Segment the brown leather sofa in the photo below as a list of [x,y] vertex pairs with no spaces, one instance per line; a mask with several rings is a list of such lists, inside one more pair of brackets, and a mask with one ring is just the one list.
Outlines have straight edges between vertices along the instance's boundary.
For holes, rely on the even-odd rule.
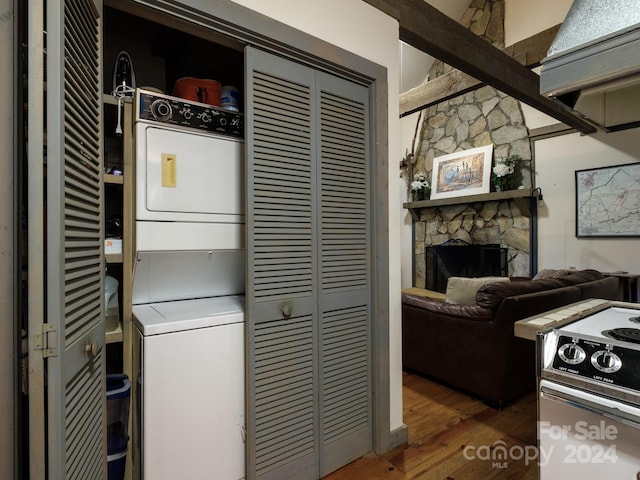
[[605,276],[594,270],[580,270],[556,278],[515,280],[484,285],[477,292],[475,305],[452,304],[409,294],[402,294],[403,352],[403,366],[406,371],[421,374],[470,393],[496,408],[535,388],[535,342],[514,337],[514,323],[518,320],[588,298],[618,299],[618,279]]

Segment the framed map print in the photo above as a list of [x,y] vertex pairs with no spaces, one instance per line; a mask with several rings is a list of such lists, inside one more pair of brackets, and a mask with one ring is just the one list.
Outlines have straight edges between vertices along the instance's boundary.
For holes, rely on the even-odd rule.
[[582,170],[575,171],[576,207],[576,237],[640,237],[640,163],[629,164]]

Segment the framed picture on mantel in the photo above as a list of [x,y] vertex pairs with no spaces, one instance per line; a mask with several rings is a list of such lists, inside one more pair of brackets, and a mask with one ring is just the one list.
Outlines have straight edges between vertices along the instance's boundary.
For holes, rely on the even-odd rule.
[[575,171],[576,211],[576,237],[640,237],[640,163],[627,164],[581,170]]
[[439,199],[489,193],[492,159],[493,145],[486,146],[470,149],[434,158],[433,162],[431,199]]

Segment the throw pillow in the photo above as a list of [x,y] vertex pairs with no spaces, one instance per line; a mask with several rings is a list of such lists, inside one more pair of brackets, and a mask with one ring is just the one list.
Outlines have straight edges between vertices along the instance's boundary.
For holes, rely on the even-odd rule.
[[558,269],[543,269],[536,274],[533,278],[533,280],[552,278],[558,278],[573,272],[576,270]]
[[478,278],[456,277],[449,277],[447,283],[445,303],[468,305],[474,305],[476,302],[476,294],[479,289],[486,284],[500,282],[508,282],[510,281],[509,277],[482,277]]

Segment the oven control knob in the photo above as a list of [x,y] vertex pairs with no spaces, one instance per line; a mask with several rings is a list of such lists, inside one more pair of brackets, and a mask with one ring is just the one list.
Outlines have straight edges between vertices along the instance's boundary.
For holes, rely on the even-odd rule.
[[561,346],[558,351],[558,354],[562,361],[569,364],[574,365],[581,363],[586,358],[586,354],[583,348],[579,346],[572,343],[568,343]]
[[598,370],[605,373],[613,373],[618,371],[622,366],[622,361],[619,356],[612,352],[603,350],[600,350],[593,354],[591,361],[592,365]]
[[160,120],[167,120],[171,118],[172,112],[172,108],[170,104],[167,100],[159,99],[153,102],[151,106],[151,112],[155,119]]

